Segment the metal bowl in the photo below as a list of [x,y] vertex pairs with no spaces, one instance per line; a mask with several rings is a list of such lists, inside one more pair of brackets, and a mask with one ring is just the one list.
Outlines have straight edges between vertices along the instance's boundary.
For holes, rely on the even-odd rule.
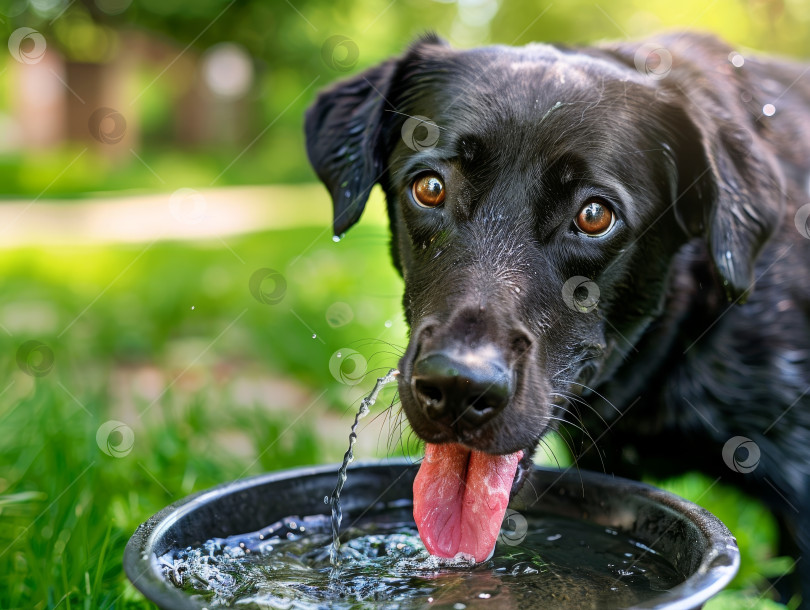
[[[706,510],[675,495],[638,482],[586,471],[536,468],[522,490],[512,501],[510,507],[524,514],[549,514],[576,519],[615,529],[652,548],[670,562],[686,578],[682,583],[637,607],[676,610],[698,608],[727,585],[738,571],[740,558],[736,540],[722,522]],[[323,514],[328,511],[322,500],[334,488],[338,466],[330,465],[279,471],[229,483],[190,496],[166,508],[138,527],[128,543],[124,555],[124,567],[127,575],[137,589],[162,609],[197,610],[206,607],[164,580],[157,558],[171,550],[197,546],[212,538],[222,538],[256,531],[291,514]],[[412,484],[419,466],[405,460],[391,460],[382,462],[361,462],[351,466],[342,497],[343,513],[352,514],[397,501],[412,499]]]

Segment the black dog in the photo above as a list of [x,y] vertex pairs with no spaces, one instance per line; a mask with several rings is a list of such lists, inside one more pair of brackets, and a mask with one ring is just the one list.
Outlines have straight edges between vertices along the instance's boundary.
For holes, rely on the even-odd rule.
[[405,279],[404,307],[411,330],[410,344],[400,363],[401,403],[416,434],[430,445],[454,443],[475,454],[523,455],[511,489],[515,492],[542,436],[565,419],[584,444],[579,464],[625,476],[668,475],[694,468],[739,484],[768,503],[781,520],[786,551],[793,553],[806,604],[810,602],[810,240],[808,193],[810,170],[810,76],[805,66],[740,55],[713,37],[685,34],[665,36],[656,44],[621,44],[579,49],[544,45],[454,51],[434,36],[421,39],[404,54],[322,92],[306,117],[307,148],[312,164],[334,197],[334,232],[339,235],[358,221],[373,184],[381,184],[387,197],[394,263]]

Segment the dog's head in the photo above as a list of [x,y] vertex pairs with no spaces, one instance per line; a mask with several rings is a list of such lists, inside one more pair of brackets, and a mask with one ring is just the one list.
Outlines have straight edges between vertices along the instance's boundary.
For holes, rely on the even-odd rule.
[[540,45],[455,51],[431,36],[416,43],[406,53],[322,92],[307,114],[306,131],[309,158],[334,199],[334,232],[339,235],[358,221],[371,189],[378,182],[385,191],[393,236],[393,260],[405,279],[404,307],[411,330],[409,347],[400,363],[400,397],[414,431],[429,443],[455,442],[489,454],[532,453],[539,439],[561,416],[565,399],[611,374],[660,312],[666,299],[673,257],[689,240],[702,239],[713,262],[718,284],[731,301],[742,300],[752,286],[754,261],[780,214],[779,177],[763,135],[757,98],[745,105],[739,97],[743,77],[729,61],[729,50],[713,39],[688,36],[666,38],[662,47],[631,45],[579,50]]

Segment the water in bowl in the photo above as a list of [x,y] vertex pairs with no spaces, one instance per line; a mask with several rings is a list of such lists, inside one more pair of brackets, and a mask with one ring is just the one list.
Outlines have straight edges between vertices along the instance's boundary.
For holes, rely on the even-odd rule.
[[526,515],[526,535],[518,540],[505,530],[490,560],[476,566],[461,565],[431,557],[423,547],[412,518],[412,502],[405,500],[374,509],[352,522],[353,515],[347,515],[348,526],[342,534],[340,579],[331,575],[332,524],[330,515],[290,516],[258,532],[222,539],[212,539],[197,547],[171,551],[159,559],[166,580],[200,600],[200,607],[234,606],[245,609],[394,608],[536,608],[598,608],[627,607],[647,600],[683,581],[685,576],[652,550],[618,532],[597,525],[541,514]]

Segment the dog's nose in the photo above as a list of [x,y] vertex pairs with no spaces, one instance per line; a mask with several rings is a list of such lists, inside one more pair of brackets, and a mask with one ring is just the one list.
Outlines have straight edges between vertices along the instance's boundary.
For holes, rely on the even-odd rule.
[[466,427],[477,427],[496,416],[508,404],[512,383],[508,368],[494,348],[485,348],[473,351],[455,352],[438,351],[429,353],[419,358],[414,364],[412,376],[412,387],[423,411],[429,419],[452,426],[460,424]]

